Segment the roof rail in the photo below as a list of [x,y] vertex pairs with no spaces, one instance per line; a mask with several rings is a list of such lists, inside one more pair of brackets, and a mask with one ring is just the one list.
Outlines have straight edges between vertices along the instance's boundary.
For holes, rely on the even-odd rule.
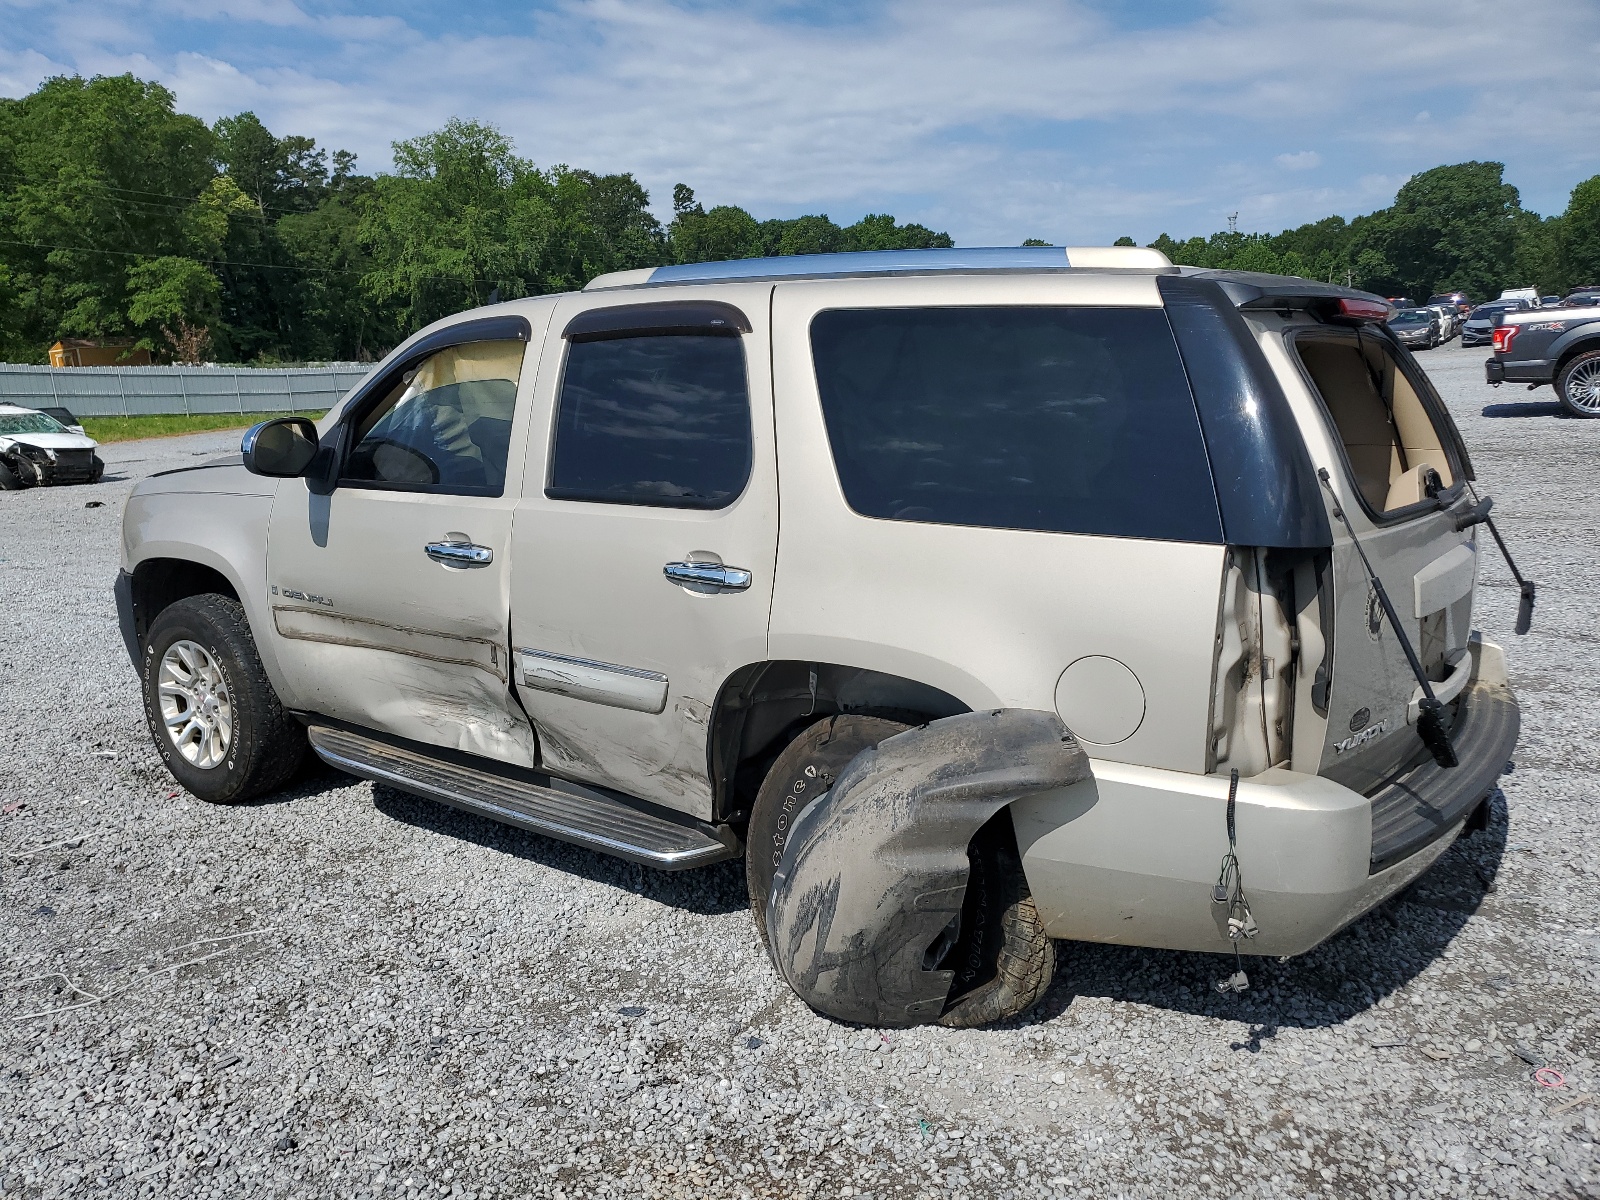
[[952,272],[1028,272],[1082,270],[1131,270],[1168,272],[1174,269],[1165,255],[1151,248],[1124,247],[989,247],[875,251],[795,255],[664,266],[604,274],[591,281],[584,290],[694,282]]

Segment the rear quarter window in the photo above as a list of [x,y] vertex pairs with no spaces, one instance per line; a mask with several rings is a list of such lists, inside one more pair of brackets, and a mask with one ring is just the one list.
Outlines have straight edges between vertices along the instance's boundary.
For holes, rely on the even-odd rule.
[[1196,409],[1164,310],[1037,306],[829,310],[816,315],[811,326],[813,357],[828,435],[843,492],[852,509],[866,516],[893,520],[1211,543],[1222,542],[1221,519]]

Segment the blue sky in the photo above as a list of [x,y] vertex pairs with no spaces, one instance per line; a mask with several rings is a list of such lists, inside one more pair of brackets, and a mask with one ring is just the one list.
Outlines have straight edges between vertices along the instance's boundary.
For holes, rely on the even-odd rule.
[[344,0],[0,0],[0,95],[23,95],[50,74],[132,72],[170,85],[184,109],[209,119],[251,108],[277,133],[299,133],[358,153],[363,170],[387,169],[390,141],[436,128],[452,115],[495,123],[535,162],[635,173],[665,215],[674,182],[689,182],[704,203],[739,203],[760,217],[825,212],[842,223],[882,210],[951,232],[959,244],[1014,244],[1029,236],[1072,245],[1212,233],[1237,212],[1240,229],[1273,231],[1335,212],[1349,216],[1383,206],[1411,173],[1469,158],[1502,161],[1528,208],[1559,213],[1573,184],[1600,171],[1600,76],[1591,65],[1600,37],[1600,3],[1509,5],[1503,0],[1194,0],[996,0],[821,0],[556,0],[372,5]]

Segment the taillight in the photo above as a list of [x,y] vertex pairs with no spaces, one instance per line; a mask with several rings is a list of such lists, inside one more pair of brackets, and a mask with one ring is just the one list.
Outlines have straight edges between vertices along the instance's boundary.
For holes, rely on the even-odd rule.
[[1386,321],[1393,315],[1394,309],[1388,304],[1381,301],[1344,297],[1339,300],[1340,315],[1361,320]]
[[1492,348],[1495,353],[1504,353],[1509,351],[1520,326],[1514,325],[1502,325],[1493,330],[1492,339]]

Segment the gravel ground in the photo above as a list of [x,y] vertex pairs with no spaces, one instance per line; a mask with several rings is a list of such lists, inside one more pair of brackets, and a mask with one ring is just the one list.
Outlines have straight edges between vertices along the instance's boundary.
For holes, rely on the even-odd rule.
[[[110,599],[121,503],[133,479],[236,444],[234,433],[112,445],[103,485],[0,495],[0,1191],[5,1196],[874,1196],[1600,1196],[1597,862],[1594,684],[1600,665],[1598,423],[1560,419],[1548,392],[1492,391],[1480,381],[1484,352],[1449,347],[1421,355],[1457,414],[1514,549],[1544,590],[1531,637],[1511,635],[1516,594],[1502,565],[1487,559],[1478,624],[1507,647],[1524,710],[1523,740],[1488,829],[1460,843],[1410,892],[1299,960],[1252,964],[1253,990],[1238,998],[1210,991],[1230,965],[1218,957],[1063,944],[1056,986],[1027,1019],[987,1031],[862,1032],[812,1015],[774,977],[753,934],[736,863],[673,877],[645,871],[318,769],[255,806],[220,810],[179,794],[149,745]],[[1540,1087],[1533,1064],[1559,1068],[1566,1085]]]

